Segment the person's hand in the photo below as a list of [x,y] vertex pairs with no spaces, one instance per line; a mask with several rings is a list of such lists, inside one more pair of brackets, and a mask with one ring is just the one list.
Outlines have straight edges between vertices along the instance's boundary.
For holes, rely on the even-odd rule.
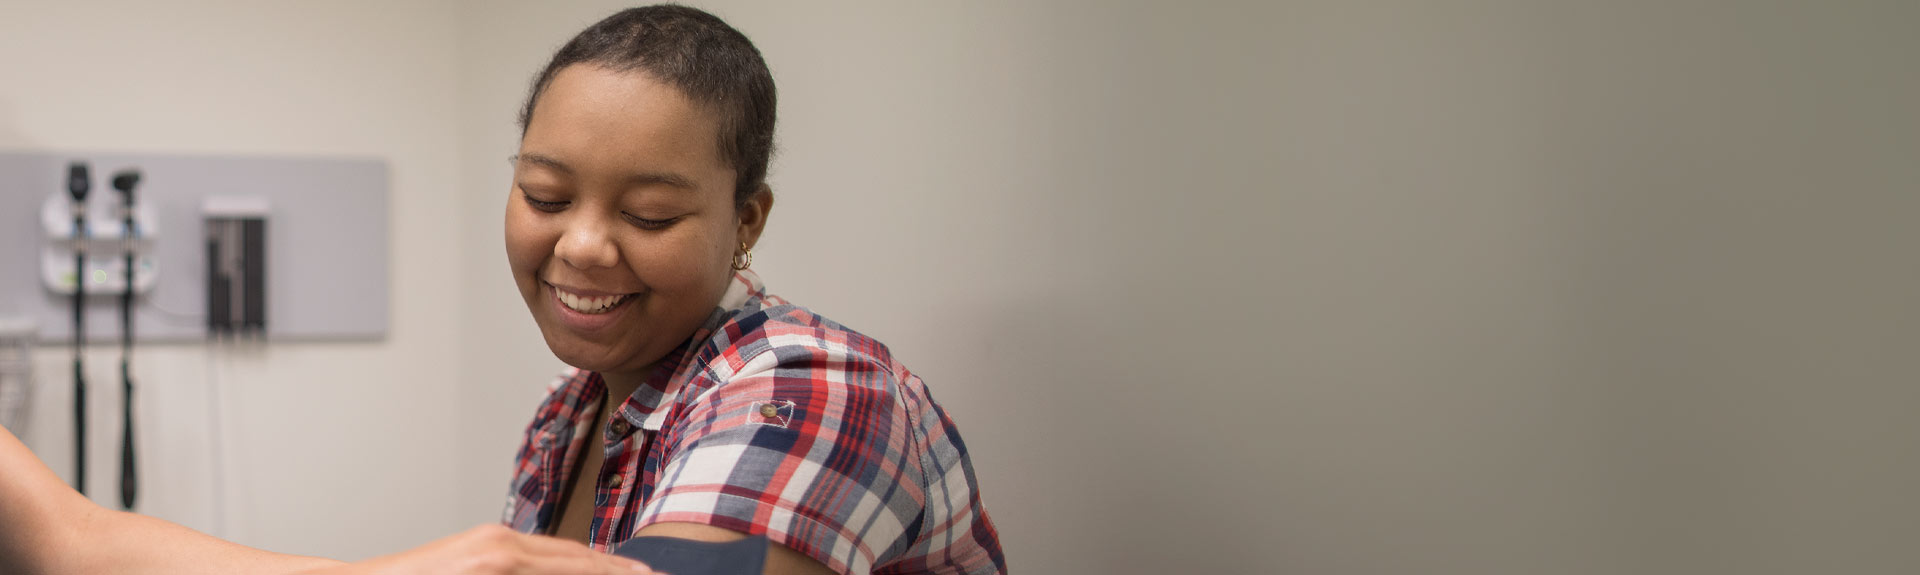
[[593,550],[576,542],[549,537],[520,534],[500,525],[483,525],[411,550],[361,562],[302,573],[304,575],[659,575],[642,563]]

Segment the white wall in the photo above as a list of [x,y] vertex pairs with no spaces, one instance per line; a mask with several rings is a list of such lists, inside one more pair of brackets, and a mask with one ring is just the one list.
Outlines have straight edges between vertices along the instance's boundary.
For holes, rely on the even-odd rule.
[[[447,216],[459,206],[458,132],[455,30],[448,2],[99,2],[0,2],[0,146],[13,149],[142,151],[159,153],[329,155],[385,158],[391,165],[391,331],[386,342],[290,344],[224,355],[216,362],[228,407],[227,536],[243,543],[289,552],[358,558],[418,544],[460,528],[453,489],[460,436],[453,404],[459,328],[457,222]],[[216,527],[207,436],[207,351],[196,344],[142,347],[134,359],[142,455],[142,511],[204,530]],[[98,346],[89,355],[92,407],[90,493],[103,504],[116,505],[119,402],[116,347]],[[62,475],[72,470],[68,350],[50,346],[39,355],[42,386],[28,443]]]
[[[1920,270],[1910,254],[1920,239],[1920,116],[1914,5],[1709,3],[1297,2],[1193,6],[1126,2],[823,3],[707,2],[766,52],[782,91],[777,208],[755,263],[777,291],[882,339],[928,380],[962,426],[1015,571],[1026,573],[1700,573],[1913,572],[1920,390]],[[507,281],[499,233],[518,103],[538,65],[571,34],[623,4],[470,2],[170,9],[125,32],[174,40],[76,48],[75,60],[97,68],[146,57],[155,76],[191,75],[204,83],[160,86],[113,123],[53,81],[103,82],[14,55],[0,60],[0,142],[11,146],[385,155],[395,168],[395,338],[372,346],[278,346],[235,367],[237,427],[256,430],[236,447],[244,542],[352,559],[497,517],[513,446],[554,362]],[[11,8],[0,15],[0,54],[40,53],[93,22],[82,8]],[[179,412],[149,416],[195,450],[198,348],[143,355],[155,381],[177,374]],[[309,12],[354,43],[250,29],[287,12]],[[180,505],[158,514],[204,524],[193,462],[176,471]],[[306,497],[343,482],[339,468],[367,468],[357,506]],[[227,51],[254,36],[279,39],[301,67],[267,67],[259,50]],[[285,75],[261,88],[233,77],[271,70]],[[61,470],[56,434],[33,442]]]

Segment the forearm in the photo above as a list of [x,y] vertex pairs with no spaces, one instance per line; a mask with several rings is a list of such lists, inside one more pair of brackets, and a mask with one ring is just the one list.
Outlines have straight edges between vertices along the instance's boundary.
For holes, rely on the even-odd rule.
[[338,563],[333,561],[266,552],[227,542],[160,519],[109,510],[92,503],[66,485],[10,433],[0,428],[0,493],[0,573],[51,575],[106,573],[233,573],[258,574],[289,573]]
[[78,520],[87,507],[97,508],[63,482],[8,431],[0,429],[0,504],[0,572],[32,574],[52,573],[51,562],[65,553],[64,547],[77,535]]
[[97,573],[198,574],[268,574],[291,573],[334,565],[338,561],[268,552],[225,541],[167,521],[93,506],[81,527],[86,539],[70,542],[47,575]]

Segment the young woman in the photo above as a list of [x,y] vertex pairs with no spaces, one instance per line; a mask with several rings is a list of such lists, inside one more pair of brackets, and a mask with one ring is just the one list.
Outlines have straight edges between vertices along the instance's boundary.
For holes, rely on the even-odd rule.
[[678,5],[627,9],[587,28],[559,50],[537,78],[521,114],[522,138],[506,209],[506,242],[512,276],[552,352],[574,369],[557,381],[527,430],[504,521],[519,532],[557,535],[607,550],[643,534],[720,541],[765,534],[771,541],[767,573],[1004,573],[1004,560],[957,429],[923,383],[876,341],[770,294],[750,268],[753,251],[775,203],[765,177],[774,137],[775,88],[766,64],[748,38],[710,14]]
[[725,542],[759,534],[770,539],[766,573],[1004,574],[1005,562],[957,428],[920,380],[878,342],[768,293],[749,266],[774,202],[764,178],[773,142],[775,96],[771,73],[747,38],[708,13],[675,5],[625,10],[587,29],[562,48],[537,79],[521,116],[523,135],[506,211],[506,242],[512,276],[553,353],[574,368],[556,383],[525,434],[503,527],[480,528],[404,553],[351,565],[251,550],[154,519],[104,510],[67,488],[9,434],[0,440],[0,573],[287,573],[311,568],[323,573],[491,574],[518,573],[586,574],[647,572],[645,566],[588,549],[607,551],[638,535]]

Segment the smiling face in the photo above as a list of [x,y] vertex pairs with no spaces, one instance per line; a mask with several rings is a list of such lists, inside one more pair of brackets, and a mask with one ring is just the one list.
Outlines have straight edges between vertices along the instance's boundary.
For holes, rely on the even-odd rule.
[[756,242],[773,199],[764,186],[743,207],[734,205],[736,174],[718,150],[719,121],[707,108],[642,72],[619,71],[583,64],[561,69],[539,97],[521,143],[506,213],[506,243],[512,275],[550,349],[565,363],[618,379],[638,381],[654,363],[685,341],[717,305],[731,278],[730,263],[742,244]]

